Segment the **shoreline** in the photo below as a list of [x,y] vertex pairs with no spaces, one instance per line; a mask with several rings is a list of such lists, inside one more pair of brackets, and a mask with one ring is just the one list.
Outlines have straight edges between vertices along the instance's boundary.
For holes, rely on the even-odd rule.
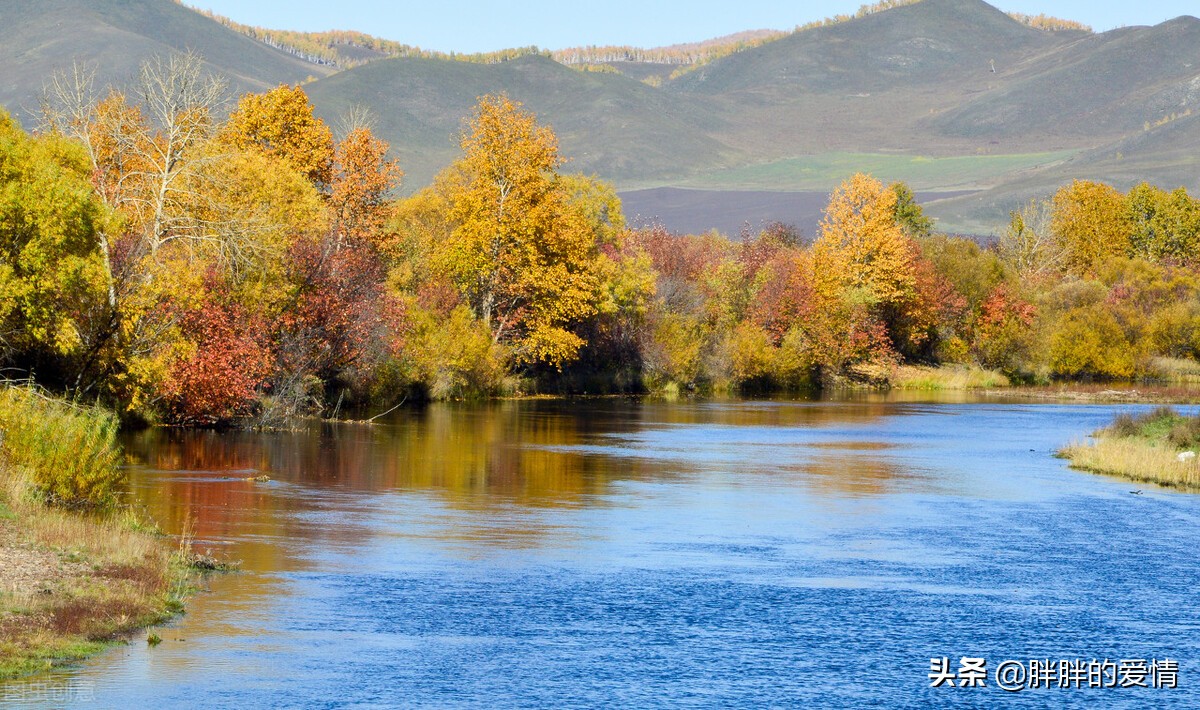
[[8,485],[0,486],[0,681],[13,680],[91,657],[113,646],[131,642],[136,633],[170,620],[184,611],[183,599],[195,589],[196,572],[188,558],[170,547],[160,533],[146,529],[132,514],[93,516],[50,508],[20,495],[22,481],[10,466],[0,466],[0,477]]
[[1200,449],[1200,417],[1187,417],[1166,406],[1135,417],[1127,413],[1119,415],[1111,425],[1094,433],[1091,443],[1072,443],[1058,451],[1059,456],[1070,461],[1071,468],[1120,478],[1140,483],[1153,484],[1186,492],[1200,492],[1200,466],[1196,452]]
[[1074,444],[1060,450],[1057,455],[1068,460],[1070,468],[1094,474],[1114,477],[1135,483],[1150,484],[1186,493],[1200,493],[1200,465],[1180,462],[1176,459],[1177,452],[1142,442],[1126,442],[1110,439],[1100,439],[1092,444]]

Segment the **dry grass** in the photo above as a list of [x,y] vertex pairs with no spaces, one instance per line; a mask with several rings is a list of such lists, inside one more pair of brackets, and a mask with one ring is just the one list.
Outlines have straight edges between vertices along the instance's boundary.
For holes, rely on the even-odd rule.
[[1179,384],[1195,384],[1200,383],[1200,363],[1190,359],[1158,357],[1151,360],[1151,370],[1157,378],[1165,382]]
[[[45,506],[30,494],[29,476],[18,469],[0,463],[0,501],[9,514],[0,519],[0,560],[9,559],[10,565],[0,564],[0,678],[26,674],[90,655],[139,628],[163,621],[181,610],[181,599],[190,587],[190,573],[163,540],[136,529],[129,518],[116,515],[82,515]],[[25,562],[22,577],[5,579],[14,575],[20,561]]]
[[1059,453],[1069,460],[1073,468],[1126,478],[1135,481],[1149,483],[1185,490],[1200,491],[1200,466],[1195,458],[1183,463],[1177,460],[1178,449],[1137,438],[1101,437],[1091,444],[1072,444]]
[[958,365],[946,365],[939,367],[901,366],[896,368],[889,379],[892,387],[896,389],[934,391],[980,389],[1006,387],[1010,385],[1009,379],[999,372],[984,369],[976,366]]

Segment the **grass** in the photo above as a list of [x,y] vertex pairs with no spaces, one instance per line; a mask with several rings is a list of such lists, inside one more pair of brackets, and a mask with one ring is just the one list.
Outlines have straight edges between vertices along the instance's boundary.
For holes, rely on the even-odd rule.
[[1191,359],[1158,357],[1152,360],[1151,367],[1156,379],[1169,383],[1178,384],[1193,384],[1200,383],[1200,362]]
[[37,579],[23,584],[5,577],[10,570],[0,569],[0,679],[29,674],[90,656],[122,640],[132,631],[162,622],[182,611],[182,598],[193,588],[194,574],[185,557],[173,551],[161,538],[131,526],[127,514],[84,514],[48,507],[29,494],[30,482],[20,471],[7,464],[0,465],[0,498],[10,515],[0,521],[0,558],[7,566],[20,556],[39,564]]
[[132,511],[116,504],[123,475],[118,465],[122,455],[115,439],[117,420],[108,412],[55,399],[25,386],[0,389],[0,571],[0,678],[22,675],[83,658],[125,638],[132,631],[164,621],[182,610],[182,598],[191,590],[196,569],[222,569],[220,562],[192,553],[187,535],[178,551],[171,550],[155,527],[140,520]]
[[1200,417],[1184,416],[1172,408],[1163,406],[1137,417],[1127,414],[1119,415],[1110,426],[1096,432],[1092,444],[1074,443],[1058,453],[1071,461],[1073,468],[1191,491],[1200,491],[1200,459],[1194,457],[1180,461],[1179,452],[1200,450]]
[[1008,387],[1010,383],[1007,377],[998,372],[971,365],[946,365],[939,367],[899,366],[889,378],[892,388],[906,390],[941,391]]
[[1056,151],[1039,153],[937,157],[885,154],[836,152],[790,158],[714,172],[689,183],[698,187],[724,187],[732,189],[805,190],[829,190],[856,172],[866,172],[886,181],[903,180],[915,189],[972,189],[984,186],[1007,174],[1055,163],[1072,156],[1076,151]]
[[6,459],[12,465],[27,472],[38,495],[48,502],[65,507],[105,507],[115,503],[115,491],[125,478],[119,466],[121,452],[115,441],[118,424],[115,415],[97,407],[81,406],[44,395],[33,387],[9,386],[0,390],[0,430],[3,434],[0,440]]

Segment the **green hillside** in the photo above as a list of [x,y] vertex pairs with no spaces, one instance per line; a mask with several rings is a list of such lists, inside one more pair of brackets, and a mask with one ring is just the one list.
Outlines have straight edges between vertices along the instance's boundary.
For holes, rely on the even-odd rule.
[[716,95],[755,93],[786,99],[797,99],[798,93],[835,94],[908,90],[918,86],[955,84],[989,69],[989,60],[1015,59],[1059,45],[1084,33],[1047,33],[1030,28],[980,0],[927,0],[904,6],[845,22],[796,33],[783,39],[715,61],[672,82],[670,88],[677,92]]
[[[1186,16],[1154,27],[1133,27],[1097,34],[1075,29],[1036,29],[979,0],[924,0],[805,30],[701,64],[672,80],[672,64],[630,61],[637,51],[616,52],[612,63],[624,73],[579,72],[543,54],[513,52],[514,59],[492,64],[417,57],[380,59],[343,71],[302,61],[169,0],[8,0],[0,5],[0,101],[27,123],[47,75],[80,60],[100,65],[100,82],[128,86],[139,62],[149,56],[190,48],[199,53],[240,92],[319,77],[305,87],[323,117],[333,124],[353,105],[369,107],[406,172],[405,191],[417,190],[455,157],[461,123],[482,94],[508,92],[555,129],[571,169],[595,174],[621,187],[689,186],[736,190],[828,190],[852,171],[868,171],[931,191],[971,187],[985,192],[935,205],[948,225],[994,227],[1015,204],[1033,194],[1044,194],[1077,176],[1126,186],[1145,180],[1167,187],[1200,188],[1200,20]],[[657,89],[639,80],[654,76],[663,83]]]
[[1186,109],[1200,99],[1200,85],[1194,81],[1200,64],[1200,19],[1179,18],[1154,27],[1126,28],[1095,36],[1086,37],[1029,61],[1000,67],[1001,84],[942,113],[927,123],[930,129],[947,136],[971,136],[1009,139],[1034,133],[1094,139],[1101,136],[1113,137],[1140,131],[1147,122],[1152,123]]

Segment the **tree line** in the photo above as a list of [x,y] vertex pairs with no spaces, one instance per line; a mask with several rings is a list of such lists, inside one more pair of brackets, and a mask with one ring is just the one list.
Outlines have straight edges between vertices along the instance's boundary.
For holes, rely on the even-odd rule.
[[989,246],[935,232],[906,185],[855,174],[833,192],[819,234],[810,239],[781,224],[733,240],[717,234],[679,235],[658,227],[629,228],[611,184],[565,171],[554,132],[506,95],[482,97],[460,135],[461,156],[420,192],[394,199],[403,172],[359,113],[334,135],[297,85],[243,96],[222,116],[223,81],[204,74],[197,57],[182,55],[146,63],[133,93],[97,89],[86,72],[61,73],[49,85],[41,123],[31,135],[0,113],[0,362],[9,380],[30,380],[74,398],[102,402],[130,418],[192,426],[249,421],[272,426],[298,416],[391,406],[405,399],[447,399],[530,393],[763,392],[885,382],[899,364],[970,364],[1001,371],[1019,381],[1149,378],[1200,357],[1200,201],[1144,184],[1124,194],[1104,184],[1078,181],[1015,212],[1001,239]]

